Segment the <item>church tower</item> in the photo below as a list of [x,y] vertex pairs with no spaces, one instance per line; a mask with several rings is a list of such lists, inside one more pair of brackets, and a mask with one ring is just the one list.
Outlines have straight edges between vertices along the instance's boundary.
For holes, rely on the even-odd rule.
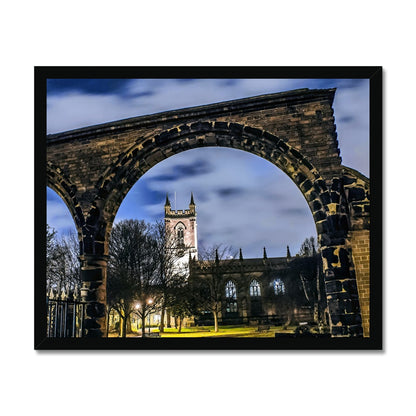
[[178,268],[188,268],[190,258],[194,259],[198,259],[197,242],[196,206],[191,192],[191,198],[188,210],[172,210],[168,195],[167,194],[164,208],[165,210],[165,224],[166,230],[175,238],[175,244],[179,251],[179,257],[176,263]]

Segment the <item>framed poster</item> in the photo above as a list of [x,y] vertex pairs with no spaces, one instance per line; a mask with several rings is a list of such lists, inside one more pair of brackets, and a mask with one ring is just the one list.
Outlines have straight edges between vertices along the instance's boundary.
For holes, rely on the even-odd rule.
[[382,67],[35,67],[36,230],[35,263],[35,349],[382,349],[381,180]]

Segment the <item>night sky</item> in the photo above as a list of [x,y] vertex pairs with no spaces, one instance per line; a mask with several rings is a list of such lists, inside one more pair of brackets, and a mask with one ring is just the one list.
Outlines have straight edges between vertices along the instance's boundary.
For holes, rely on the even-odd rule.
[[[257,156],[239,150],[223,148],[200,148],[181,153],[161,162],[145,174],[133,187],[123,202],[116,217],[116,221],[127,218],[136,218],[151,221],[163,218],[163,205],[168,191],[173,209],[187,209],[192,191],[196,202],[199,245],[208,246],[221,243],[242,249],[244,257],[261,257],[265,246],[269,257],[286,255],[286,245],[294,255],[306,237],[316,236],[315,226],[307,203],[293,182],[281,171],[269,162]],[[47,120],[49,134],[111,121],[176,109],[301,88],[337,88],[334,104],[335,119],[343,164],[369,176],[369,80],[276,79],[187,79],[81,80],[48,80]],[[47,198],[48,224],[64,234],[75,229],[68,210],[60,198],[48,188]]]

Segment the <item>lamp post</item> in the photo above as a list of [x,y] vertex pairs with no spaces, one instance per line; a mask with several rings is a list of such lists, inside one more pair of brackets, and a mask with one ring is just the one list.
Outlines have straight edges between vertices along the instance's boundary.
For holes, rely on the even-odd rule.
[[[148,332],[150,336],[150,317],[151,305],[153,304],[153,300],[152,299],[148,299],[143,305],[143,307],[140,314],[138,311],[137,314],[141,319],[142,323],[142,337],[146,336],[145,335],[145,322],[146,310],[148,310],[148,324],[149,328]],[[142,306],[142,304],[138,303],[134,305],[136,310],[140,310]],[[137,323],[137,327],[138,329],[138,325]]]
[[148,326],[149,331],[148,332],[150,337],[150,314],[151,306],[149,305],[152,305],[153,301],[152,299],[148,299],[148,301],[147,302],[150,307],[149,306],[148,321]]
[[[140,303],[138,303],[135,305],[135,309],[138,310],[139,310],[141,306]],[[139,318],[137,321],[137,332],[139,328]],[[138,317],[141,315],[137,314]],[[142,330],[143,332],[143,329]]]

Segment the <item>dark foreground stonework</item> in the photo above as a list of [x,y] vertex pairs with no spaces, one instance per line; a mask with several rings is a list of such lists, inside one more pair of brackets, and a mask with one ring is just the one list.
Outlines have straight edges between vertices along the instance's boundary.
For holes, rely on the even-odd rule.
[[322,90],[303,89],[134,118],[47,136],[47,169],[48,185],[62,197],[71,212],[78,231],[84,286],[88,291],[89,309],[88,336],[101,336],[104,328],[104,307],[106,300],[106,256],[108,252],[108,239],[117,210],[129,190],[144,173],[161,161],[175,154],[194,148],[208,146],[221,146],[244,150],[269,160],[289,176],[305,196],[314,218],[322,257],[332,336],[360,336],[369,334],[369,265],[369,180],[357,172],[341,165],[332,105],[336,89]]

